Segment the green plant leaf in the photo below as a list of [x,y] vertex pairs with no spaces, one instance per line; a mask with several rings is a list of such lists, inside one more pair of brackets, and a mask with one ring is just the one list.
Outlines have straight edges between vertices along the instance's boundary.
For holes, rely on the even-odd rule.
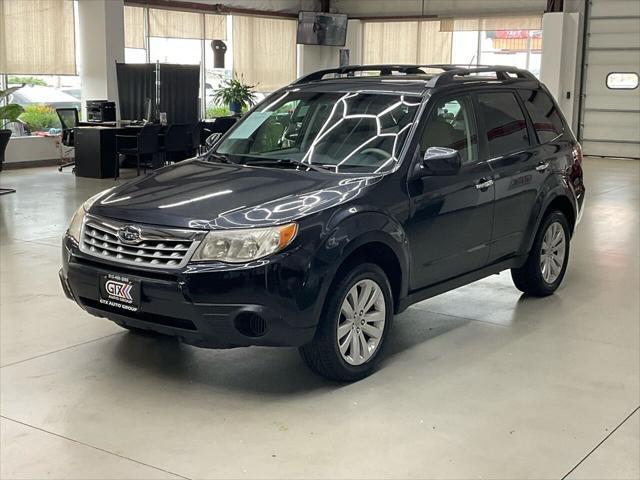
[[11,104],[4,106],[0,106],[0,119],[5,120],[11,121],[15,121],[24,111],[23,107],[19,105],[15,104]]

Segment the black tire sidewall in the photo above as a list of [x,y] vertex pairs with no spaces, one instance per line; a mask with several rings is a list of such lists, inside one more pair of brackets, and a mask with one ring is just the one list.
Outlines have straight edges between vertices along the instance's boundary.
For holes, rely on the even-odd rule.
[[[357,266],[348,273],[333,287],[327,299],[326,307],[322,317],[320,326],[322,341],[329,342],[336,360],[338,368],[344,372],[344,376],[356,379],[361,378],[369,374],[374,367],[383,349],[393,318],[393,299],[388,279],[383,270],[375,264],[365,263]],[[352,365],[346,362],[339,350],[337,335],[337,326],[340,316],[340,310],[343,302],[349,290],[358,282],[367,279],[373,280],[380,286],[385,300],[385,324],[383,333],[378,346],[372,356],[362,365]]]

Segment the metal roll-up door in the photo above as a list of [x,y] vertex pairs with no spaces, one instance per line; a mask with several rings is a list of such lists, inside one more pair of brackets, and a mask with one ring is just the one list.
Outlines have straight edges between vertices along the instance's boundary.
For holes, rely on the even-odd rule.
[[586,155],[640,158],[640,86],[637,82],[640,78],[640,0],[590,0],[587,7],[585,50],[583,75],[579,137]]

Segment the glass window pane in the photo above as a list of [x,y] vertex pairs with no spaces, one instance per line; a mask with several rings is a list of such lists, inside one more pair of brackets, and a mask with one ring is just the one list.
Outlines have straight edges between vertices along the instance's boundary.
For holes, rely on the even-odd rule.
[[443,147],[458,150],[463,164],[470,163],[477,159],[477,137],[470,104],[468,97],[459,97],[441,101],[437,106],[426,125],[420,142],[421,153],[423,157],[429,147]]
[[564,126],[555,104],[549,96],[542,90],[519,90],[519,94],[525,103],[526,108],[532,121],[540,143],[545,143],[550,141],[562,134],[564,130]]
[[612,72],[607,75],[606,82],[608,89],[633,89],[637,88],[639,83],[639,78],[637,73],[631,72]]
[[480,106],[479,121],[485,124],[490,159],[529,148],[530,144],[524,115],[513,93],[501,92],[495,93],[478,94],[478,101]]

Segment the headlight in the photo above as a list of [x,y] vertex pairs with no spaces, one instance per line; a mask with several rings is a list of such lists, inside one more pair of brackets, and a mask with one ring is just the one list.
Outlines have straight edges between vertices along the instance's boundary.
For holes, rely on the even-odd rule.
[[112,188],[102,191],[88,199],[77,209],[72,218],[69,226],[67,230],[67,234],[73,238],[78,242],[80,241],[81,230],[85,214],[88,210],[93,204],[97,200],[116,187],[112,187]]
[[194,254],[192,261],[210,261],[214,260],[232,263],[244,263],[259,259],[283,249],[294,239],[297,233],[297,224],[293,223],[286,225],[263,228],[249,229],[210,231],[200,245]]

